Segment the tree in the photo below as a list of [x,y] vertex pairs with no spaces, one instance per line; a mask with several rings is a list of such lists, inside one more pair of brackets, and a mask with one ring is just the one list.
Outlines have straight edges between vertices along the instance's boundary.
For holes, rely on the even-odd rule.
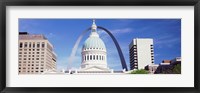
[[173,71],[174,74],[181,74],[181,64],[178,64],[174,66]]
[[132,74],[148,74],[148,71],[143,69],[139,69],[141,70],[135,70],[130,73]]

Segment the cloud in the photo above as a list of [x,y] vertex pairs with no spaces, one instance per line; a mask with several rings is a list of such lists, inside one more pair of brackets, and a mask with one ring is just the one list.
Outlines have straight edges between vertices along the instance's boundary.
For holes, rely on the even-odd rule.
[[52,33],[49,33],[45,36],[49,39],[54,37],[56,36]]
[[[125,28],[121,29],[117,29],[109,30],[112,34],[123,34],[133,32],[133,29],[129,28]],[[98,34],[100,35],[104,35],[108,33],[104,32],[106,31],[98,30]]]
[[123,29],[117,29],[111,30],[111,33],[114,34],[122,34],[129,33],[133,31],[131,28],[125,28]]
[[[119,29],[109,30],[114,36],[116,39],[116,36],[129,33],[133,32],[133,29],[129,28],[122,28],[124,29]],[[103,39],[104,42],[107,43],[105,42],[110,42],[111,37],[104,31],[100,30],[97,31],[101,39]]]
[[172,47],[176,44],[180,42],[181,42],[181,38],[179,37],[175,37],[171,35],[165,35],[167,36],[163,36],[154,40],[154,44],[158,46],[158,48],[162,48],[164,46],[171,48]]

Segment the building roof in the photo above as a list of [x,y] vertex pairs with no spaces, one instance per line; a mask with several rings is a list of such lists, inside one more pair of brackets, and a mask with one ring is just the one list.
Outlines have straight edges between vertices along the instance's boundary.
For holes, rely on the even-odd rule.
[[47,40],[47,39],[44,35],[40,34],[35,35],[37,34],[19,34],[19,40]]

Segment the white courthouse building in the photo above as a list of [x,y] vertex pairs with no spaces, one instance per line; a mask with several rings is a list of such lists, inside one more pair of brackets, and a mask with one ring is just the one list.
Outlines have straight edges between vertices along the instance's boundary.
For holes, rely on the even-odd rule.
[[130,44],[129,46],[129,50],[130,64],[130,70],[137,69],[144,69],[145,67],[146,66],[150,64],[154,64],[154,54],[153,43],[153,39],[149,38],[135,38],[137,39],[133,39]]
[[80,69],[75,72],[78,73],[111,73],[114,71],[110,69],[109,69],[107,65],[107,54],[106,47],[104,43],[100,37],[99,39],[99,36],[97,32],[97,27],[94,20],[93,19],[93,23],[91,27],[91,32],[89,36],[85,42],[82,48],[82,53],[81,51],[82,57],[82,61]]

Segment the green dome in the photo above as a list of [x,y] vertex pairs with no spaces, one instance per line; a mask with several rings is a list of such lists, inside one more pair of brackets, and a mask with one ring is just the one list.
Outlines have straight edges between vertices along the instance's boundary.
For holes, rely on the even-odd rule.
[[93,23],[91,29],[91,34],[90,35],[85,42],[82,48],[83,50],[86,49],[95,49],[102,50],[106,50],[106,48],[104,42],[100,39],[98,34],[97,31],[97,27],[94,20],[93,19]]
[[92,48],[93,50],[93,48],[98,49],[96,48],[101,49],[107,50],[106,49],[104,42],[98,37],[89,37],[85,42],[83,46],[83,49],[88,49]]

